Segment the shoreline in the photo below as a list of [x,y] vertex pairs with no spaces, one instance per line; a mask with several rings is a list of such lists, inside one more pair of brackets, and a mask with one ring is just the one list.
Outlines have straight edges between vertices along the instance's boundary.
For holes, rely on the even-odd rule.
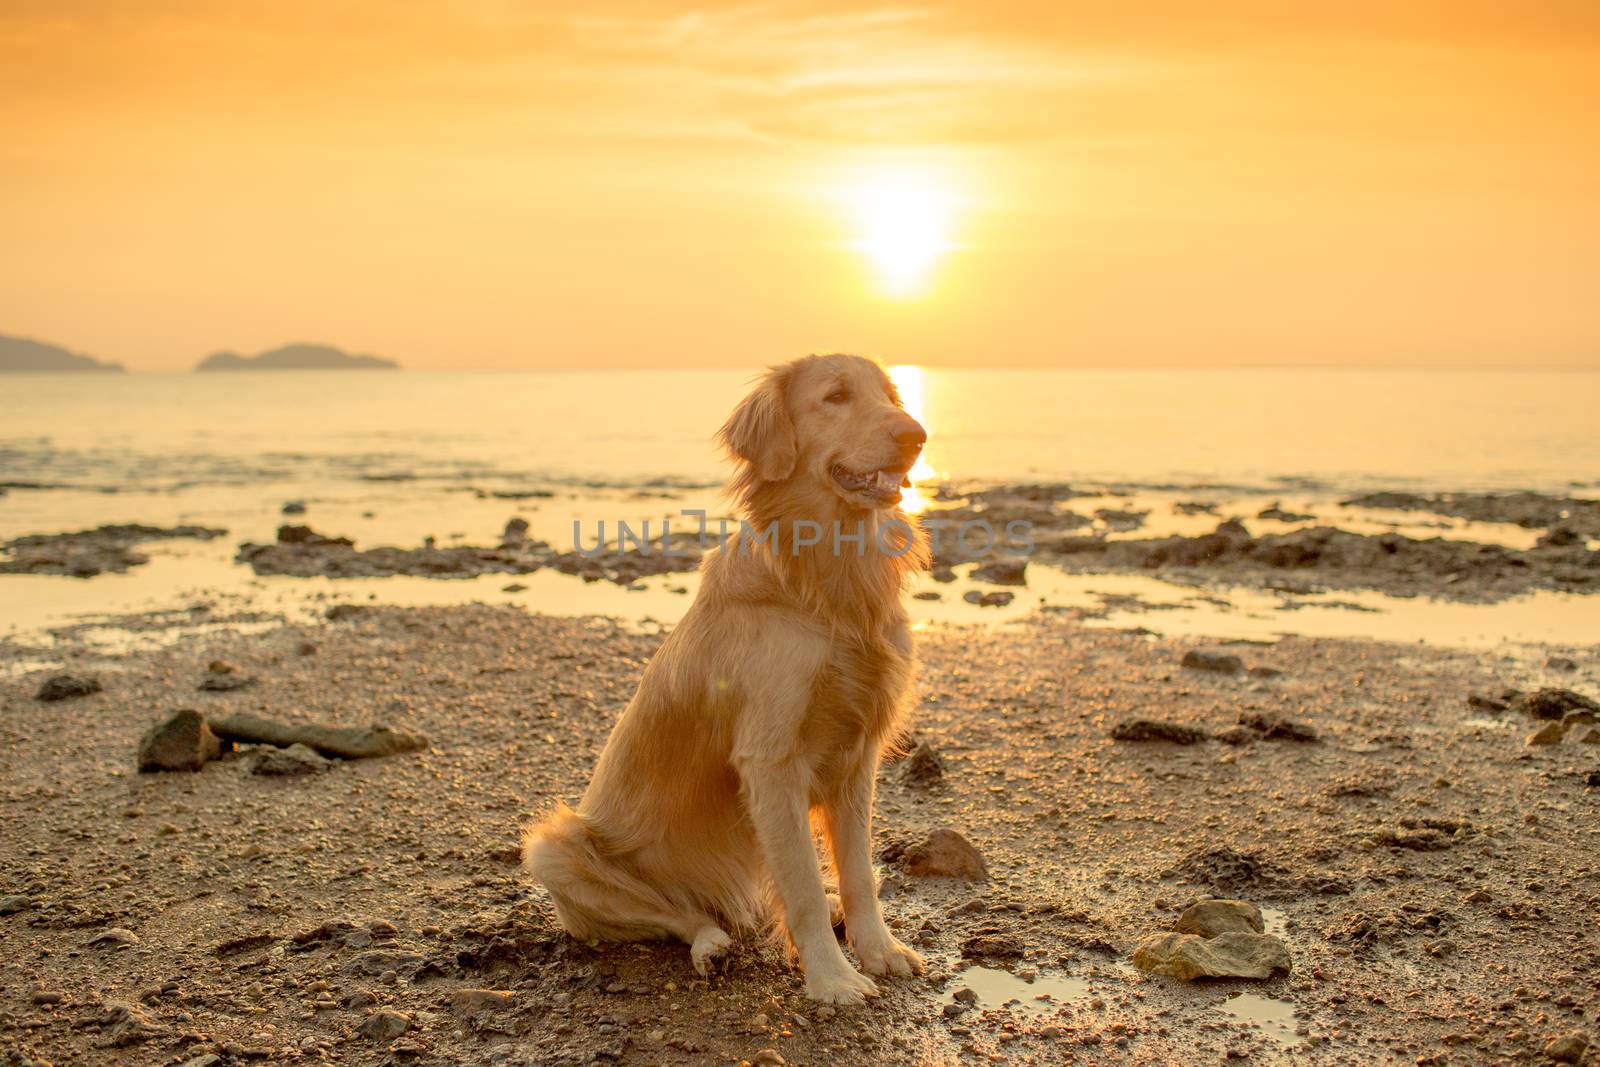
[[[201,1055],[289,1054],[373,1064],[405,1052],[465,1063],[746,1060],[771,1047],[792,1063],[940,1061],[972,1053],[1057,1061],[1137,1057],[1362,1063],[1435,1056],[1475,1063],[1536,1054],[1549,1039],[1597,1024],[1600,992],[1573,978],[1600,963],[1600,943],[1581,901],[1600,897],[1600,866],[1573,862],[1595,848],[1600,745],[1526,746],[1527,717],[1468,706],[1471,695],[1559,684],[1595,695],[1600,663],[1590,649],[1570,672],[1541,661],[1373,642],[1299,639],[1223,647],[1258,673],[1219,674],[1182,667],[1183,653],[1204,644],[1093,629],[1047,614],[1005,628],[921,634],[922,677],[912,727],[943,768],[935,779],[902,763],[883,768],[875,843],[887,912],[933,961],[930,978],[889,982],[879,1001],[828,1017],[799,996],[799,982],[769,944],[742,942],[728,974],[699,981],[681,945],[587,947],[568,940],[514,866],[519,823],[560,797],[572,800],[657,639],[603,619],[554,619],[503,607],[353,609],[333,623],[275,626],[73,665],[102,679],[104,692],[48,705],[32,699],[41,672],[0,679],[4,887],[27,906],[1,919],[16,948],[0,966],[11,1043],[61,1063],[114,1054],[133,1065]],[[424,753],[345,762],[306,778],[264,778],[236,755],[192,773],[135,774],[131,757],[140,732],[175,707],[421,730],[433,743]],[[1294,957],[1288,979],[1186,984],[1132,970],[1130,949],[1206,892],[1246,897],[1264,908]],[[1312,729],[1317,741],[1124,742],[1110,736],[1125,719],[1158,719],[1221,737],[1245,715],[1278,716]],[[988,883],[912,876],[895,856],[941,827],[967,835],[990,866]],[[231,692],[197,692],[209,661],[222,659],[258,682]],[[404,1033],[374,1039],[358,1029],[384,1011],[405,1017]],[[471,988],[508,991],[469,1010]]]
[[[1148,490],[1052,483],[969,487],[933,486],[925,517],[944,524],[979,522],[1002,534],[1014,521],[1027,523],[1034,550],[1024,557],[1000,544],[979,558],[945,535],[932,572],[915,578],[910,606],[921,626],[1009,626],[1036,612],[1064,614],[1096,626],[1138,628],[1161,634],[1264,639],[1286,634],[1376,637],[1462,647],[1539,644],[1565,649],[1600,644],[1600,616],[1588,607],[1588,595],[1600,591],[1600,500],[1551,494],[1283,494],[1261,489],[1231,495],[1190,486]],[[488,489],[481,485],[423,488],[406,482],[378,483],[354,496],[283,499],[255,485],[217,492],[92,494],[15,490],[0,513],[0,558],[0,640],[49,649],[53,632],[153,612],[307,620],[337,603],[449,604],[504,603],[563,616],[609,615],[650,631],[671,626],[692,601],[700,546],[683,530],[681,511],[706,509],[716,532],[716,499],[696,490],[657,484],[628,490]],[[589,554],[598,522],[675,519],[674,555],[629,550]],[[124,519],[126,524],[88,529],[72,524],[86,515]],[[576,524],[582,550],[571,549]]]

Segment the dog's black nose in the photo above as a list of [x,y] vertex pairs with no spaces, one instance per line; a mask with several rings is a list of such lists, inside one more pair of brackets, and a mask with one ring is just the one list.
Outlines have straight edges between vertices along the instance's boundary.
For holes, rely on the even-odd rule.
[[897,444],[908,447],[920,447],[927,441],[927,434],[923,426],[914,419],[908,417],[905,423],[896,433],[894,438]]

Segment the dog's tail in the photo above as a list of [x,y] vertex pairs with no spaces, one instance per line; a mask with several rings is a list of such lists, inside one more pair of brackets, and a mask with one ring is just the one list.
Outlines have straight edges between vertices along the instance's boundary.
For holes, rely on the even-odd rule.
[[660,924],[649,919],[678,912],[674,902],[616,862],[601,835],[576,811],[562,802],[543,820],[526,828],[522,840],[522,867],[548,890],[563,928],[582,941],[638,937],[643,930]]
[[673,935],[691,939],[696,931],[712,919],[729,929],[742,930],[764,927],[774,915],[770,890],[751,856],[726,847],[704,847],[690,850],[694,862],[673,871],[642,871],[636,866],[637,850],[613,839],[582,812],[560,803],[552,813],[523,831],[522,848],[523,868],[550,893],[561,926],[579,940],[626,940]]

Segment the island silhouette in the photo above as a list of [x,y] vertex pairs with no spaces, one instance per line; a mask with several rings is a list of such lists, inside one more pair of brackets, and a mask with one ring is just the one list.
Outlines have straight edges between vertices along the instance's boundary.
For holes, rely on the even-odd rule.
[[259,353],[254,356],[244,356],[228,351],[221,351],[213,354],[200,362],[194,370],[200,372],[246,370],[368,369],[399,369],[399,364],[394,361],[375,356],[350,354],[334,346],[306,343],[294,343]]
[[0,334],[0,373],[11,372],[98,372],[123,373],[125,369],[121,364],[103,361],[54,345],[30,339]]

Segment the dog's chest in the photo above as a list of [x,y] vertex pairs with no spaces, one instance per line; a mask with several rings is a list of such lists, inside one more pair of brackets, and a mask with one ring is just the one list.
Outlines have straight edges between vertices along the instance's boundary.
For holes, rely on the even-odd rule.
[[814,738],[830,746],[853,747],[862,742],[879,743],[889,735],[903,710],[912,678],[913,662],[909,633],[891,629],[859,639],[836,641],[813,689],[809,724]]

